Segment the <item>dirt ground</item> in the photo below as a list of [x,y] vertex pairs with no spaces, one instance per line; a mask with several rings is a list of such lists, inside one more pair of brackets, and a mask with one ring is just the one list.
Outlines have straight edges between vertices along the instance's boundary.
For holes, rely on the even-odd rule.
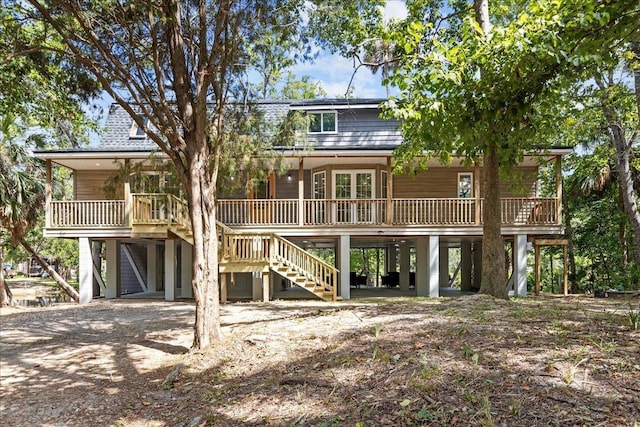
[[206,353],[190,353],[194,309],[191,302],[166,302],[155,300],[101,300],[85,306],[61,305],[49,308],[0,310],[0,424],[8,426],[396,426],[408,425],[459,426],[636,426],[640,421],[640,331],[631,328],[630,318],[640,310],[638,301],[578,297],[534,297],[508,302],[478,296],[426,299],[374,299],[330,304],[310,301],[229,304],[222,307],[224,341]]

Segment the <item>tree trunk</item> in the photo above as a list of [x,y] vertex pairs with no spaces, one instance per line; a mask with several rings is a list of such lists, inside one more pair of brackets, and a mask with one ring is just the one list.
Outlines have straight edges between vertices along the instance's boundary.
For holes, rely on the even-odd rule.
[[[483,217],[482,264],[482,271],[480,293],[491,295],[497,298],[508,299],[508,293],[505,280],[506,272],[504,261],[504,244],[501,233],[501,215],[498,147],[495,141],[497,135],[492,135],[486,146],[483,162],[484,193]],[[489,35],[491,28],[489,17],[488,0],[474,0],[475,18],[482,30],[485,37]]]
[[1,245],[0,247],[0,306],[8,306],[13,304],[13,296],[11,291],[9,288],[7,283],[5,279],[5,272],[3,267],[4,261],[4,251]]
[[482,272],[480,293],[490,295],[497,298],[508,299],[508,292],[506,288],[504,258],[504,244],[501,233],[501,218],[499,164],[497,143],[491,141],[487,146],[484,156],[483,164],[484,186],[485,190],[483,208],[483,230],[482,253]]
[[565,228],[565,232],[568,238],[568,252],[569,274],[569,278],[571,293],[575,294],[579,293],[577,278],[573,240],[573,231],[571,223],[571,214],[568,203],[567,193],[565,190],[562,195],[562,204],[563,216]]
[[190,208],[194,243],[193,248],[193,288],[195,303],[195,316],[193,350],[198,350],[207,348],[222,338],[220,322],[219,288],[218,275],[218,244],[215,209],[215,197],[214,184],[209,179],[208,172],[209,168],[207,156],[201,155],[193,159],[190,175],[191,182],[190,201]]
[[[601,91],[601,101],[603,113],[608,124],[616,154],[617,179],[620,189],[625,213],[631,225],[633,246],[633,255],[636,266],[640,266],[640,213],[635,198],[630,166],[630,159],[631,143],[628,143],[623,129],[617,118],[614,110],[610,103],[609,88],[600,77],[596,76],[595,80]],[[640,94],[640,90],[636,86],[636,94]],[[636,83],[640,85],[640,79],[635,79]],[[640,104],[638,107],[638,114],[640,119]]]
[[[619,228],[619,239],[621,259],[620,261],[623,272],[628,266],[628,254],[627,233],[626,220],[622,217],[618,226]],[[624,202],[623,200],[622,191],[619,191],[618,196],[618,209],[622,212],[624,212]]]
[[64,280],[48,263],[44,261],[24,239],[20,239],[20,243],[25,249],[29,254],[31,254],[38,263],[56,282],[61,289],[71,298],[76,302],[79,302],[79,293]]

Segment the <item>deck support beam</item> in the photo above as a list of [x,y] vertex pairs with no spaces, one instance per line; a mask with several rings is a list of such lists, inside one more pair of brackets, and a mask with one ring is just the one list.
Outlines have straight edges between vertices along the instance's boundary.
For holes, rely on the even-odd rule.
[[114,299],[121,296],[121,244],[119,240],[106,240],[105,244],[106,248],[106,285],[104,293],[106,299]]
[[147,256],[147,290],[150,292],[157,292],[157,247],[156,242],[151,241],[146,244]]
[[399,282],[400,290],[407,292],[409,291],[410,281],[410,245],[408,242],[400,243],[400,267]]
[[90,239],[86,237],[81,237],[78,242],[79,258],[79,270],[78,274],[79,286],[80,304],[86,304],[92,301],[93,295],[93,263]]
[[220,286],[220,302],[224,304],[228,303],[228,296],[227,277],[227,273],[221,273],[219,274]]
[[339,295],[345,300],[350,299],[350,235],[340,235],[338,243],[337,252],[336,256],[338,265],[340,280],[339,279],[340,287],[340,291]]
[[176,283],[176,240],[165,240],[165,247],[164,259],[165,265],[165,300],[170,301],[175,301],[176,297],[177,284]]
[[193,277],[192,270],[193,272],[193,249],[192,245],[182,239],[181,244],[181,255],[180,259],[181,265],[181,298],[193,298],[193,287],[192,283]]
[[270,300],[270,271],[263,271],[262,274],[262,301],[265,302],[269,302]]
[[417,296],[430,297],[439,297],[439,262],[439,236],[435,235],[425,237],[419,237],[416,241],[416,292]]
[[516,296],[523,297],[527,296],[527,235],[525,234],[514,235],[513,250],[513,272],[514,294]]
[[298,222],[301,227],[304,226],[305,218],[305,212],[304,189],[304,161],[302,157],[299,159],[298,176]]
[[449,248],[445,245],[441,245],[439,249],[439,288],[449,287]]

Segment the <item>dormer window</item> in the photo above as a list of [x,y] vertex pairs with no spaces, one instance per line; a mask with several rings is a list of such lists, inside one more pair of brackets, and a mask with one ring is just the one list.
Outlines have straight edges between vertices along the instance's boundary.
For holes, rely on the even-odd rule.
[[[139,127],[137,123],[134,121],[131,128],[130,133],[130,138],[144,138],[147,136],[146,135],[143,128]],[[139,118],[143,121],[144,125],[148,127],[148,118],[147,118],[143,116],[139,116]]]
[[309,133],[337,133],[337,116],[336,112],[314,112],[312,113],[308,113],[309,121]]

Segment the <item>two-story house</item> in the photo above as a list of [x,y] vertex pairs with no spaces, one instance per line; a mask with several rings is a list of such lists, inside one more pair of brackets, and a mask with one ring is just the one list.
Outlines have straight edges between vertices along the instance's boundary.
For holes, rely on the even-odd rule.
[[[350,264],[350,251],[355,248],[377,248],[382,255],[382,283],[407,295],[439,297],[441,287],[449,285],[449,251],[459,250],[460,289],[480,288],[483,203],[482,166],[463,167],[459,158],[448,166],[430,160],[428,169],[414,174],[394,175],[391,168],[394,149],[402,142],[397,122],[380,119],[380,99],[261,102],[260,108],[277,118],[296,110],[309,116],[308,133],[300,145],[280,148],[285,171],[270,174],[247,191],[222,191],[216,207],[219,224],[221,298],[269,299],[311,293],[328,300],[350,299],[353,286],[366,283]],[[46,236],[78,239],[80,256],[79,274],[81,302],[85,303],[97,296],[112,298],[128,293],[163,293],[166,300],[191,296],[191,238],[188,214],[178,186],[158,164],[164,157],[121,107],[112,105],[106,124],[107,129],[98,148],[43,151],[35,154],[47,162]],[[526,156],[515,172],[513,179],[502,187],[502,231],[506,246],[511,248],[509,262],[514,294],[526,295],[527,243],[536,238],[561,234],[560,207],[561,193],[560,158],[570,150],[557,148],[540,155]],[[74,200],[51,200],[52,166],[73,170]],[[538,172],[544,163],[555,167],[556,193],[550,197],[539,197]],[[130,165],[140,165],[136,174],[129,175]],[[104,191],[109,181],[116,191]]]

